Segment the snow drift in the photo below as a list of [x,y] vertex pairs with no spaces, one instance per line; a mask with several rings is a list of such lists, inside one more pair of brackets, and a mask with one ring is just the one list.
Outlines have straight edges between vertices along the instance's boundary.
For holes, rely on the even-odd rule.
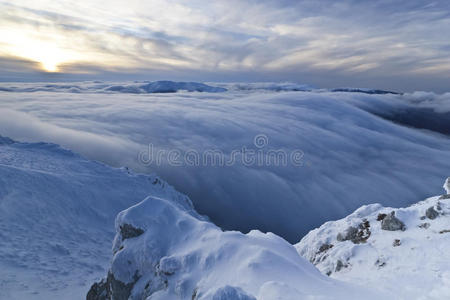
[[394,208],[384,207],[379,204],[363,206],[347,217],[338,221],[328,222],[309,233],[296,246],[299,253],[317,266],[322,273],[329,275],[333,278],[376,288],[392,296],[396,299],[448,299],[450,295],[450,253],[448,249],[450,242],[450,194],[432,197],[406,208]]

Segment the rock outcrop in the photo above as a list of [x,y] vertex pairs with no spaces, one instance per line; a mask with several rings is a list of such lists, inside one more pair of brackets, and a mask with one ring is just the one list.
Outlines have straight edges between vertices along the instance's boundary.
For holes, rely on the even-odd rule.
[[[450,231],[450,200],[441,196],[435,196],[405,208],[385,208],[378,204],[363,206],[347,217],[337,221],[328,222],[306,235],[296,246],[299,253],[304,257],[310,260],[322,273],[347,282],[357,282],[362,285],[376,287],[396,299],[446,299],[450,297],[450,292],[448,288],[448,273],[450,269],[450,252],[443,249],[448,249],[448,235]],[[359,242],[358,233],[362,231],[366,222],[370,225],[370,234],[364,242]]]
[[393,231],[402,230],[402,231],[406,230],[406,227],[404,223],[395,216],[395,211],[392,211],[392,212],[384,217],[381,222],[381,229],[389,231]]

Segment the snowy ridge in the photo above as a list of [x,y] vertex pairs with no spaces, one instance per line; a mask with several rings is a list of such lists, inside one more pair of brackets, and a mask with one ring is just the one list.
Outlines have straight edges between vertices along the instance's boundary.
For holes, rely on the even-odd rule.
[[144,81],[145,82],[121,83],[114,84],[112,83],[92,82],[70,83],[23,83],[10,85],[10,83],[0,85],[0,92],[55,92],[78,93],[128,93],[135,94],[158,93],[175,93],[180,91],[195,92],[207,92],[211,93],[224,92],[227,90],[221,87],[215,87],[201,83],[193,82],[156,81],[152,82]]
[[114,243],[112,264],[106,279],[93,285],[87,296],[87,300],[113,299],[117,300],[136,299],[158,300],[181,299],[198,300],[202,299],[225,300],[266,300],[285,299],[289,300],[308,299],[349,299],[354,298],[377,299],[380,295],[350,284],[340,283],[323,275],[308,262],[297,254],[293,246],[278,236],[254,230],[247,234],[233,231],[224,232],[212,223],[201,220],[170,201],[154,197],[149,197],[140,203],[120,213],[116,220],[116,235]]
[[237,92],[259,92],[263,91],[270,92],[282,92],[297,91],[303,92],[316,90],[311,86],[306,84],[302,84],[290,82],[256,82],[254,83],[218,83],[216,84],[228,90],[228,91]]
[[[328,222],[306,235],[296,246],[299,254],[312,262],[323,273],[340,280],[374,287],[393,296],[397,299],[446,299],[450,297],[450,252],[448,251],[450,243],[450,194],[433,197],[408,207],[399,209],[386,207],[376,204],[363,206],[347,217],[337,221]],[[448,178],[443,188],[448,188]]]
[[87,291],[92,281],[103,274],[110,256],[104,250],[109,248],[114,234],[112,228],[117,213],[151,195],[167,198],[194,215],[200,218],[194,211],[188,197],[179,193],[155,175],[138,175],[130,173],[126,168],[116,169],[108,167],[100,163],[89,161],[54,144],[42,143],[17,143],[7,138],[0,137],[0,236],[2,243],[0,250],[0,299],[81,299]]
[[358,88],[336,88],[329,91],[334,92],[342,92],[355,93],[374,94],[383,95],[390,94],[397,95],[401,94],[401,93],[390,91],[376,89]]

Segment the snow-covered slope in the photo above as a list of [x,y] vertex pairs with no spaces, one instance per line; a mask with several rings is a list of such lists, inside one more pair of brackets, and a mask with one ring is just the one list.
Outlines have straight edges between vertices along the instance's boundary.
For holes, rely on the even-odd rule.
[[101,164],[87,160],[54,144],[38,143],[16,143],[8,138],[0,137],[0,299],[18,300],[29,299],[79,299],[83,298],[93,280],[103,274],[109,260],[108,252],[114,233],[112,229],[117,213],[151,195],[163,197],[181,205],[189,212],[192,208],[189,199],[175,190],[157,177],[131,174],[125,169],[114,169]]
[[281,238],[271,233],[265,234],[255,230],[247,234],[232,231],[224,232],[212,223],[202,220],[175,203],[157,197],[149,197],[140,203],[120,213],[116,220],[116,235],[113,247],[113,260],[106,279],[93,285],[87,296],[88,300],[112,299],[117,300],[136,299],[159,300],[179,299],[194,300],[206,299],[221,300],[270,300],[281,299],[288,300],[313,299],[379,299],[380,295],[354,285],[341,283],[322,275],[312,264],[300,257],[293,246]]
[[327,274],[334,278],[376,288],[393,296],[397,299],[450,299],[450,194],[430,198],[406,208],[399,209],[384,207],[378,204],[363,206],[347,217],[338,221],[328,222],[308,234],[296,246],[299,253],[317,266],[322,273]]

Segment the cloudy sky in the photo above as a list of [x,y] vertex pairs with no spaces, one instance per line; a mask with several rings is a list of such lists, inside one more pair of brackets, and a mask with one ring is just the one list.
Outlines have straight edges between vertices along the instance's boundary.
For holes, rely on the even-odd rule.
[[152,80],[163,79],[209,81],[288,81],[312,84],[318,87],[352,86],[391,89],[402,91],[423,90],[450,91],[450,38],[450,2],[442,0],[435,1],[419,0],[350,0],[258,1],[148,0],[107,1],[101,0],[22,0],[6,1],[0,0],[0,81],[22,81],[103,80]]

